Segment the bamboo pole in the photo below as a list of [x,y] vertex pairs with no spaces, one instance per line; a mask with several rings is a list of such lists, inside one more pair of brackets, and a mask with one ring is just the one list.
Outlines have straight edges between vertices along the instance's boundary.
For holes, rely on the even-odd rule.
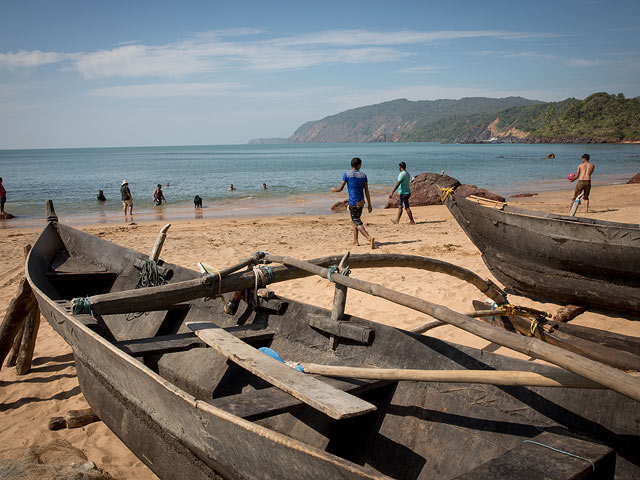
[[[334,282],[393,302],[424,313],[476,335],[484,339],[536,358],[547,361],[640,402],[640,379],[629,375],[617,369],[546,343],[534,337],[525,337],[505,331],[458,313],[443,306],[386,288],[380,285],[344,276],[335,276]],[[294,266],[324,277],[329,270],[313,264],[289,257],[267,255],[265,260]]]
[[[236,265],[220,271],[221,276],[225,277],[220,288],[210,284],[219,280],[210,276],[143,289],[135,289],[92,296],[89,301],[94,314],[113,314],[143,311],[166,310],[170,305],[209,296],[211,291],[225,293],[252,288],[255,280],[253,272],[243,272],[226,276],[228,272],[234,272],[241,268]],[[362,268],[400,267],[413,268],[451,275],[471,284],[497,303],[502,303],[506,301],[505,293],[489,280],[484,280],[473,272],[453,264],[420,256],[391,254],[362,254],[360,255],[351,255],[349,260],[351,269]],[[272,267],[274,283],[311,276],[308,271],[296,268],[284,267]],[[328,266],[339,263],[341,256],[330,256],[309,260],[309,263],[321,266]],[[253,257],[240,264],[247,266]]]
[[534,372],[522,371],[468,370],[434,370],[379,368],[368,368],[326,365],[310,363],[301,363],[302,367],[305,373],[334,377],[379,380],[455,383],[468,383],[515,386],[599,389],[606,388],[599,384],[561,369],[542,374]]

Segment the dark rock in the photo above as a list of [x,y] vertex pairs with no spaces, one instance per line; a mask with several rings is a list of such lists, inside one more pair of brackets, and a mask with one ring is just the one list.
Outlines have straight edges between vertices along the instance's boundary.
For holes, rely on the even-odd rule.
[[505,202],[505,198],[501,196],[478,187],[473,185],[462,184],[457,188],[454,191],[455,194],[460,196],[467,197],[472,195],[485,198],[491,200],[502,202]]
[[348,204],[348,200],[344,200],[336,203],[331,207],[331,210],[335,212],[339,212],[347,209]]
[[[411,191],[410,205],[415,206],[434,205],[441,204],[441,193],[438,186],[443,188],[458,187],[461,183],[456,179],[446,175],[429,172],[418,174],[413,180],[410,185]],[[390,198],[384,208],[397,208],[399,205],[399,197],[396,191],[391,199]]]
[[635,184],[640,183],[640,173],[639,173],[635,175],[626,183],[629,184]]
[[514,198],[531,197],[539,194],[536,193],[523,193],[519,194],[512,195],[508,198]]
[[0,213],[0,219],[11,219],[16,218],[12,214],[4,212],[5,213]]

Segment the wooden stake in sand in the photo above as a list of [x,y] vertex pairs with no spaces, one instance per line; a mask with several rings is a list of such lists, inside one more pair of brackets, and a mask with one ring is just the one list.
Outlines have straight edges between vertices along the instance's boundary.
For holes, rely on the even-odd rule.
[[[0,368],[13,346],[15,338],[32,310],[37,307],[37,303],[30,286],[26,278],[22,278],[17,294],[11,302],[0,327]],[[25,258],[32,246],[28,245],[25,248]],[[30,367],[31,358],[28,361]],[[35,335],[32,340],[35,342]],[[20,354],[17,355],[19,360]]]

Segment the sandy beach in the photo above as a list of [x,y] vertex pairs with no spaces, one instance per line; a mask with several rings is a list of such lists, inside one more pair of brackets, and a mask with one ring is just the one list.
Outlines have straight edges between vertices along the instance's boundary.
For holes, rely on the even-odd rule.
[[[53,432],[46,428],[49,417],[64,415],[67,411],[88,406],[78,386],[71,350],[43,319],[40,330],[31,373],[18,377],[14,368],[3,367],[0,373],[0,459],[20,458],[27,447],[48,445],[58,440],[66,441],[83,452],[88,460],[117,479],[151,479],[156,478],[102,422],[79,428]],[[200,261],[222,268],[259,250],[306,259],[334,254],[371,252],[363,238],[359,247],[351,247],[351,222],[346,212],[341,214],[280,216],[261,218],[182,220],[172,223],[161,257],[165,261],[192,268]],[[375,237],[382,253],[401,253],[430,257],[460,265],[486,278],[492,278],[478,251],[463,232],[444,206],[413,207],[416,225],[410,226],[405,215],[398,226],[391,223],[397,211],[378,209],[363,216],[367,230]],[[472,311],[471,301],[484,298],[474,287],[446,275],[401,268],[353,271],[354,277],[374,282],[448,307],[459,312]],[[15,293],[24,266],[23,246],[36,240],[40,228],[0,229],[0,313],[3,317]],[[581,205],[579,215],[598,219],[634,223],[640,223],[640,184],[629,185],[595,186],[591,191],[590,214],[585,214]],[[357,292],[349,292],[346,312],[400,328],[412,328],[431,319],[427,316]],[[150,252],[159,230],[166,222],[154,220],[136,221],[137,225],[88,225],[79,228],[112,242],[145,252]],[[308,303],[330,308],[333,296],[333,287],[321,278],[308,278],[269,286],[277,293]],[[640,316],[589,310],[571,322],[640,337]],[[543,192],[533,197],[512,199],[508,202],[530,209],[566,214],[571,203],[571,191]],[[490,347],[488,342],[449,326],[431,330],[428,335],[481,348]],[[560,306],[511,295],[510,302],[555,312]],[[490,349],[502,354],[529,358],[501,347],[497,349]]]

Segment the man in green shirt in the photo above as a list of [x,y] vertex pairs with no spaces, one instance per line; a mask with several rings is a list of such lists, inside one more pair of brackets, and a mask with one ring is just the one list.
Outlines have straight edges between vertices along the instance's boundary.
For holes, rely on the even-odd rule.
[[399,162],[399,168],[400,172],[398,176],[397,181],[392,191],[389,195],[389,199],[397,189],[400,201],[396,219],[391,221],[395,224],[398,224],[403,211],[403,206],[406,211],[410,221],[410,224],[414,225],[415,223],[409,203],[410,191],[410,184],[411,176],[406,170],[406,162]]

